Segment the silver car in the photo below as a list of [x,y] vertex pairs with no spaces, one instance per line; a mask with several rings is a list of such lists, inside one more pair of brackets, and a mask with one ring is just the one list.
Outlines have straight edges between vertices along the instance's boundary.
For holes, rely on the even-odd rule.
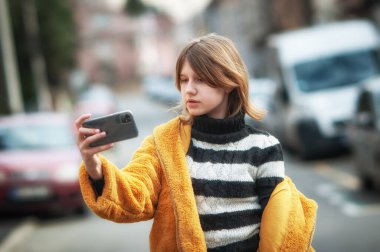
[[351,141],[355,168],[362,182],[363,187],[367,189],[376,189],[380,190],[380,77],[366,82],[361,90],[357,102],[355,115],[348,129],[349,137]]

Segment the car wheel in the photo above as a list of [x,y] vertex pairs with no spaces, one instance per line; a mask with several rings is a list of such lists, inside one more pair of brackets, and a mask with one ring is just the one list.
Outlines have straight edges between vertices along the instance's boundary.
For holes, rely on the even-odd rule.
[[366,190],[373,190],[374,188],[374,184],[371,178],[367,175],[361,173],[360,175],[359,173],[359,176],[361,183],[362,188]]
[[87,215],[88,212],[86,207],[84,206],[82,206],[75,209],[75,214],[80,216],[84,216]]

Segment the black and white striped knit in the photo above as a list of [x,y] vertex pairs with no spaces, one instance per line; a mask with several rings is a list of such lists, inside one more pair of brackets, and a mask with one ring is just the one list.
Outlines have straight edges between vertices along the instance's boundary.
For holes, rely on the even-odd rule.
[[234,117],[225,119],[213,119],[206,116],[195,117],[193,122],[191,143],[186,157],[190,173],[197,206],[202,228],[204,232],[208,251],[256,251],[258,247],[260,225],[262,212],[274,188],[285,177],[282,150],[280,144],[276,138],[267,133],[253,128],[245,124],[243,114]]

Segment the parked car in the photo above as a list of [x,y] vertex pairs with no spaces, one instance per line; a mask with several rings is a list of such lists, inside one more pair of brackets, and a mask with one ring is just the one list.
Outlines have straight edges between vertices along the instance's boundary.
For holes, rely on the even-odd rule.
[[[276,83],[272,80],[268,78],[250,78],[249,81],[249,94],[250,100],[254,105],[263,110],[267,112],[272,110],[271,105],[272,107],[274,97],[274,93],[276,89]],[[255,120],[248,116],[246,116],[246,121],[251,125],[257,128],[261,128],[262,129],[267,130],[265,125],[266,117],[259,121]]]
[[319,25],[298,30],[290,31],[275,35],[270,39],[269,48],[272,53],[270,75],[278,84],[273,103],[272,110],[268,112],[268,126],[271,132],[278,137],[284,146],[295,151],[303,158],[313,158],[340,152],[349,149],[349,143],[344,128],[348,121],[354,115],[354,105],[357,99],[358,89],[362,81],[380,74],[380,67],[378,54],[380,43],[380,37],[374,25],[368,21],[360,20],[351,20]]
[[367,81],[360,91],[359,97],[356,106],[355,114],[348,128],[349,137],[352,144],[352,150],[355,168],[362,182],[364,188],[372,189],[375,188],[380,190],[380,77]]
[[170,77],[151,75],[153,76],[148,76],[143,79],[143,84],[144,92],[151,98],[156,101],[164,104],[168,106],[173,106],[178,105],[181,99],[180,92],[176,88],[174,79]]
[[0,212],[20,212],[25,213],[58,212],[69,210],[84,214],[85,206],[81,194],[78,178],[78,168],[81,161],[79,153],[76,147],[71,119],[67,115],[55,113],[35,113],[31,114],[20,114],[0,117]]
[[113,113],[117,111],[117,101],[116,97],[111,89],[107,86],[103,84],[94,84],[80,94],[79,97],[75,103],[74,110],[74,114],[76,117],[83,114],[87,113],[91,113],[93,118],[96,117],[102,116]]

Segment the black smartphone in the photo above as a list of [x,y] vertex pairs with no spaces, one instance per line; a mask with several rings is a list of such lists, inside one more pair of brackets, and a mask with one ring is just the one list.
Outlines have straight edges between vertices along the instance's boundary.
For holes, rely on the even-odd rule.
[[83,126],[89,128],[94,128],[99,129],[106,132],[106,137],[99,139],[94,142],[90,144],[90,147],[94,147],[103,145],[128,139],[133,138],[138,136],[138,132],[134,118],[132,112],[128,110],[124,111],[118,112],[112,114],[88,120],[83,123]]

